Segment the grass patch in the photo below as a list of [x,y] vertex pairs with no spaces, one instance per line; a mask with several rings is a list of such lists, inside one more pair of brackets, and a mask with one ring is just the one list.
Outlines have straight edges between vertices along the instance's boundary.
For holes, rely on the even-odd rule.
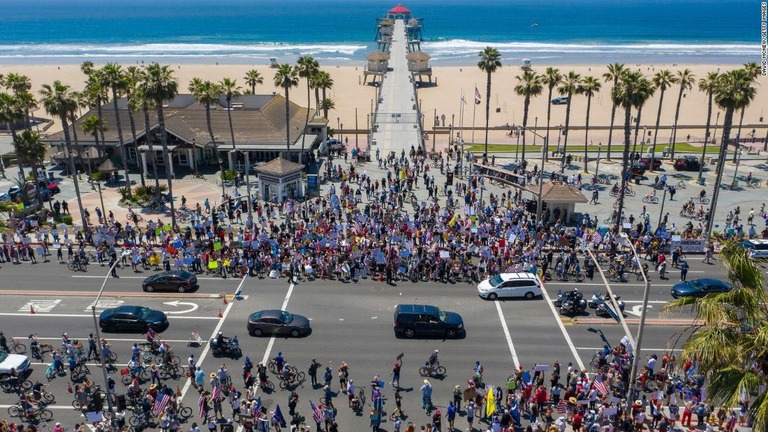
[[[514,153],[516,150],[516,144],[488,144],[488,153]],[[675,153],[683,153],[700,154],[703,148],[686,143],[679,143],[675,145]],[[465,151],[472,151],[476,153],[484,151],[484,144],[464,144]],[[582,145],[567,146],[567,152],[573,154],[583,153],[586,147]],[[542,145],[526,145],[526,154],[540,153],[542,149]],[[717,154],[719,151],[719,146],[713,145],[707,145],[706,154]],[[617,145],[612,145],[611,152],[612,154],[621,152],[623,148],[620,143]],[[657,143],[657,155],[660,155],[668,145]],[[600,147],[596,146],[587,146],[587,152],[593,153],[597,153]],[[551,152],[556,150],[557,146],[550,145],[549,150]],[[607,150],[607,145],[603,145],[602,151],[603,155]],[[645,146],[641,154],[643,154],[648,150],[649,146]],[[518,151],[522,151],[522,145],[520,145]],[[641,147],[638,146],[638,152]]]

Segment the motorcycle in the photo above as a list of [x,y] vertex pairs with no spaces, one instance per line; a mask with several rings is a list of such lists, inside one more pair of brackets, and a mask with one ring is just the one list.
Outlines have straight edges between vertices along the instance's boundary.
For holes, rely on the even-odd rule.
[[569,301],[574,301],[579,302],[583,299],[583,295],[578,289],[574,289],[570,291],[565,291],[559,290],[556,298],[554,302],[555,307],[561,307],[564,302]]
[[579,300],[567,300],[563,302],[559,309],[560,315],[565,315],[572,316],[583,313],[587,308],[587,301],[583,299]]
[[[608,303],[607,299],[602,301],[602,302],[597,304],[595,310],[596,315],[600,317],[607,317],[612,315],[608,311],[607,307],[610,305],[612,309],[613,305]],[[623,301],[620,301],[618,296],[615,296],[619,307],[619,314],[623,314],[625,306]]]
[[[607,301],[610,301],[607,296],[600,292],[594,292],[593,295],[588,302],[588,306],[593,309],[597,308],[600,305]],[[623,301],[619,301],[620,297],[621,296],[615,295],[614,296],[623,312],[624,303]]]
[[240,357],[242,353],[237,336],[233,336],[232,338],[226,338],[220,335],[218,338],[214,338],[209,341],[214,356]]

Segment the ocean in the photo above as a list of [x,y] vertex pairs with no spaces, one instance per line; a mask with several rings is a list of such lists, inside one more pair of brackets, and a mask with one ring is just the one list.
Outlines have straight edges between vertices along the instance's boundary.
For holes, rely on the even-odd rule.
[[[360,64],[368,53],[375,49],[375,18],[384,16],[397,2],[360,0],[65,0],[0,0],[0,64],[78,63],[86,59],[97,62],[118,61],[123,62],[156,61],[160,62],[263,64],[273,57],[281,62],[294,60],[299,56],[312,55],[324,64]],[[424,18],[422,49],[431,55],[433,65],[467,65],[476,63],[478,51],[489,45],[500,50],[505,64],[515,63],[526,57],[540,64],[649,63],[703,63],[736,64],[752,61],[760,63],[760,2],[749,0],[438,0],[414,0],[404,2],[415,17]]]

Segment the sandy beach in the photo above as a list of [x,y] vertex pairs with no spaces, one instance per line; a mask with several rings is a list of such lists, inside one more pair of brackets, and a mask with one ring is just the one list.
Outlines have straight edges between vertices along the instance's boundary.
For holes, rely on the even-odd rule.
[[[463,121],[465,142],[470,142],[472,136],[473,108],[475,108],[475,142],[482,142],[486,91],[485,74],[474,66],[433,67],[433,75],[438,85],[419,89],[419,97],[425,118],[425,130],[432,131],[435,109],[438,117],[445,115],[445,127],[449,126],[453,117],[454,127],[460,126],[461,110],[460,98],[463,90],[467,102],[464,106]],[[374,86],[361,85],[363,66],[320,66],[333,77],[334,87],[327,93],[337,106],[329,114],[329,125],[335,129],[342,124],[344,133],[352,133],[356,119],[359,131],[365,129],[375,92]],[[523,98],[514,94],[515,77],[523,72],[519,66],[505,64],[492,77],[490,126],[521,125],[523,116]],[[274,70],[265,65],[182,64],[173,66],[180,90],[185,93],[189,82],[194,77],[217,81],[225,77],[235,78],[241,86],[245,87],[243,76],[250,69],[258,69],[264,77],[264,83],[256,88],[257,93],[281,92],[272,83]],[[0,75],[12,72],[29,75],[36,93],[42,84],[60,80],[78,90],[82,89],[85,79],[78,65],[0,65]],[[695,88],[685,92],[680,111],[678,142],[685,141],[690,134],[691,141],[703,140],[703,129],[691,129],[684,126],[703,126],[706,120],[707,96]],[[590,119],[591,130],[588,139],[591,144],[607,143],[611,109],[610,83],[603,83],[602,89],[592,100]],[[746,136],[755,128],[757,137],[764,137],[768,129],[768,123],[761,121],[768,98],[768,90],[764,85],[766,78],[759,77],[756,98],[745,112],[742,136]],[[669,69],[672,73],[687,68],[692,70],[697,80],[712,71],[723,72],[740,66],[691,64],[658,65],[631,65],[649,77],[661,69]],[[587,102],[585,96],[575,95],[571,107],[571,128],[569,144],[583,145],[585,141],[584,127]],[[670,141],[679,86],[674,85],[665,92],[658,143],[666,143]],[[545,136],[547,102],[547,88],[540,96],[531,100],[528,127]],[[647,128],[647,139],[653,140],[652,132],[655,123],[659,100],[658,92],[645,104],[640,125]],[[552,105],[550,143],[555,146],[560,126],[565,124],[566,105]],[[587,65],[569,66],[557,65],[562,74],[573,70],[583,76],[602,77],[607,65]],[[306,83],[302,80],[299,86],[291,92],[291,100],[306,106]],[[491,132],[490,142],[514,144],[516,138],[506,136],[506,131]],[[475,84],[482,95],[482,103],[473,107]],[[443,146],[447,141],[446,129],[437,135],[438,146]],[[622,139],[620,130],[614,130],[613,143]],[[534,65],[533,71],[543,73],[547,65]],[[717,108],[711,117],[714,126]],[[533,143],[533,135],[528,135],[528,143]],[[721,114],[718,134],[723,125]],[[364,134],[357,138],[364,143]],[[350,135],[350,145],[355,139]],[[734,120],[738,125],[738,114]]]

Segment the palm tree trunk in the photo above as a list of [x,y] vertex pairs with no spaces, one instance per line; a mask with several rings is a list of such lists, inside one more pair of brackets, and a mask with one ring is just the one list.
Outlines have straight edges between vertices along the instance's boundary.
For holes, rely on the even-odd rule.
[[125,177],[125,181],[127,188],[128,193],[127,194],[129,201],[131,198],[131,185],[128,171],[127,150],[124,144],[122,131],[122,127],[119,114],[117,92],[113,86],[112,90],[113,98],[113,106],[115,113],[119,143],[121,150],[124,173]]
[[163,101],[157,101],[157,109],[158,121],[161,137],[161,142],[163,153],[164,162],[166,166],[166,176],[168,187],[170,208],[171,214],[172,226],[176,227],[176,218],[174,205],[174,201],[171,162],[170,155],[168,151],[167,138],[164,122],[164,116],[162,104]]
[[486,122],[485,129],[485,142],[483,158],[487,160],[488,148],[489,121],[490,107],[491,83],[491,72],[488,72],[487,75],[486,98],[485,117]]
[[103,159],[105,155],[105,142],[106,143],[104,135],[102,105],[101,97],[97,97],[96,101],[97,103],[97,113],[99,121],[99,133],[101,141],[104,146],[104,148],[100,148],[97,144],[97,148],[99,155],[100,159]]
[[743,120],[745,112],[745,107],[742,107],[741,110],[739,123],[736,138],[737,136],[737,141],[735,145],[734,153],[733,158],[733,162],[736,163],[737,161],[737,157],[739,146],[739,141],[742,139],[741,135]]
[[319,88],[315,87],[314,89],[316,104],[316,110],[319,110],[320,104],[320,95]]
[[708,108],[706,125],[705,134],[704,146],[703,146],[698,177],[699,182],[701,182],[703,175],[704,160],[706,156],[706,149],[709,139],[710,130],[711,122],[711,117],[713,105],[713,93],[710,89],[708,92]]
[[[247,209],[248,213],[248,220],[249,218],[248,226],[253,223],[253,218],[252,205],[253,205],[251,193],[250,176],[249,172],[250,168],[250,152],[244,152],[246,185],[246,189],[248,197],[248,205]],[[236,147],[234,132],[231,114],[231,98],[227,98],[228,110],[228,120],[232,143],[234,151]]]
[[551,101],[553,89],[553,86],[549,86],[549,89],[547,103],[547,122],[546,137],[544,145],[544,160],[545,162],[549,160],[548,153],[549,140],[550,132],[551,108]]
[[660,93],[660,97],[655,126],[654,132],[654,136],[652,148],[651,162],[650,171],[653,172],[654,170],[655,155],[659,125],[660,125],[660,118],[662,110],[663,99],[664,95],[664,89],[662,89]]
[[13,121],[9,121],[8,124],[12,137],[12,140],[17,160],[17,165],[19,172],[19,177],[22,181],[24,178],[23,163],[19,158],[18,145],[17,147],[18,139],[18,135],[14,125]]
[[159,178],[157,170],[156,155],[153,146],[152,139],[150,139],[150,120],[147,103],[143,103],[143,109],[145,120],[145,138],[149,149],[149,153],[151,157],[151,162],[155,184],[155,193],[156,197],[159,197],[160,190],[159,183]]
[[684,91],[685,87],[681,84],[677,102],[673,129],[672,133],[671,154],[673,160],[675,156],[675,148],[677,129],[679,115],[682,98]]
[[[640,105],[638,108],[637,119],[636,117],[634,136],[634,141],[633,146],[632,153],[635,153],[636,151],[637,142],[639,134],[639,127],[643,106],[644,105]],[[645,139],[645,137],[642,138]]]
[[288,87],[285,87],[285,112],[286,142],[286,146],[287,150],[286,155],[286,159],[290,160],[290,139],[289,116],[289,91]]
[[525,162],[526,138],[527,124],[529,111],[530,97],[531,96],[527,95],[524,101],[524,114],[522,128],[523,126],[522,135],[523,133],[522,142],[523,142],[522,147],[522,153],[521,160]]
[[310,77],[307,77],[307,109],[304,129],[302,132],[302,143],[301,152],[298,160],[301,165],[303,163],[303,159],[305,146],[306,130],[308,126],[309,116],[310,112],[311,96],[311,90],[309,82]]
[[67,120],[65,115],[61,115],[60,119],[62,124],[67,152],[75,190],[78,207],[80,210],[81,221],[84,232],[88,226],[84,215],[80,191],[72,153],[72,146]]
[[[322,90],[322,100],[325,100],[326,98],[326,90],[324,87]],[[326,108],[324,108],[324,118],[328,119],[328,109]],[[373,122],[373,119],[372,120]]]
[[621,232],[621,223],[624,205],[626,183],[627,181],[627,176],[629,153],[631,138],[631,105],[626,107],[625,108],[624,131],[624,146],[622,162],[623,168],[621,174],[621,187],[619,195],[619,203],[615,222],[616,224],[615,229],[616,233]]
[[722,141],[719,153],[716,179],[714,183],[714,189],[709,216],[707,221],[705,237],[708,245],[710,238],[715,216],[716,209],[724,168],[724,163],[727,156],[727,150],[730,139],[730,135],[733,121],[734,107],[728,107],[725,112],[722,133]]
[[589,125],[591,102],[592,96],[588,96],[587,101],[586,121],[585,128],[585,136],[584,159],[584,172],[588,174],[588,157],[587,148],[589,141],[588,142]]
[[[128,113],[133,142],[133,146],[137,146],[137,134],[136,129],[135,118],[133,113],[129,107]],[[139,169],[141,185],[145,187],[145,178],[143,168],[143,164],[138,163],[138,169]],[[138,148],[137,153],[138,155]]]
[[[221,158],[219,155],[218,148],[212,128],[210,108],[210,104],[205,104],[205,108],[206,116],[207,126],[211,141],[214,146],[214,151],[218,165],[220,176],[221,183],[222,197],[226,196],[224,182],[225,174],[221,162]],[[228,109],[228,113],[230,112]],[[234,147],[234,140],[233,145]]]
[[568,140],[569,132],[569,128],[570,114],[572,94],[570,92],[568,95],[568,102],[566,108],[565,131],[565,137],[563,142],[562,155],[562,163],[561,172],[564,172],[566,165],[566,151]]

